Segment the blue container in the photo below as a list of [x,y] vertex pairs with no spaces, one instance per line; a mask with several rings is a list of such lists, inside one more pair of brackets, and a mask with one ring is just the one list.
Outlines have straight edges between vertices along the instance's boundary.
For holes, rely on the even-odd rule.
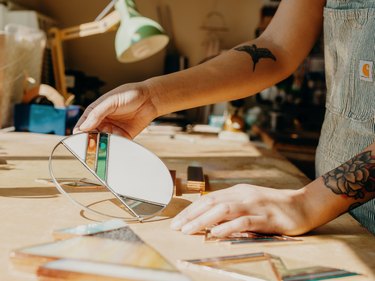
[[71,134],[74,127],[80,116],[80,107],[74,105],[64,108],[57,108],[48,105],[28,104],[16,104],[14,112],[14,122],[16,131],[41,133],[62,135]]

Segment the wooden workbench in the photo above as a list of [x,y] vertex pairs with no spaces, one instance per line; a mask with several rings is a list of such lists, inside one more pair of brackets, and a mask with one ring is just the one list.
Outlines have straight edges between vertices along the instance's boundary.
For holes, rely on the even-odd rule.
[[[52,230],[89,223],[99,218],[81,211],[74,206],[54,188],[34,181],[38,178],[48,178],[48,158],[53,146],[59,141],[60,137],[22,133],[0,134],[0,158],[7,160],[7,165],[0,165],[0,281],[21,280],[33,280],[30,276],[14,271],[9,261],[9,251],[22,247],[52,241]],[[190,259],[258,252],[263,251],[282,257],[290,267],[303,267],[318,265],[334,267],[362,273],[364,276],[344,278],[341,280],[375,280],[375,238],[348,215],[344,215],[330,223],[302,237],[302,242],[279,244],[250,244],[238,246],[227,246],[220,244],[205,244],[201,235],[187,236],[169,229],[170,220],[162,220],[140,224],[131,224],[132,229],[143,239],[174,264],[180,259]],[[309,181],[297,168],[275,152],[258,147],[250,143],[245,144],[221,141],[213,137],[180,134],[173,137],[167,136],[143,135],[137,137],[137,141],[163,158],[168,167],[176,170],[178,178],[185,179],[187,165],[199,162],[210,179],[210,186],[214,189],[232,186],[238,183],[248,183],[279,188],[298,188],[303,186]],[[198,196],[190,194],[174,198],[166,214],[172,217]],[[184,270],[193,280],[221,280],[217,275]]]

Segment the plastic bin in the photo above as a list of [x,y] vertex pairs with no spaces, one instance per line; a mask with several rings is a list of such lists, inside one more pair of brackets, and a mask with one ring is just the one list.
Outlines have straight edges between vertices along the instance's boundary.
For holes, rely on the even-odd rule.
[[14,122],[16,131],[40,133],[63,135],[71,134],[71,133],[81,114],[81,110],[79,106],[72,105],[66,108],[56,108],[52,106],[33,104],[16,104],[14,110]]

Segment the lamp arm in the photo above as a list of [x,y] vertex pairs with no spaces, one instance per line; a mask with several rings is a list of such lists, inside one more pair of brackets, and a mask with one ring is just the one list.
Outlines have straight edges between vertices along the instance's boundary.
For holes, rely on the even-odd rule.
[[71,100],[71,95],[67,91],[66,83],[65,78],[65,66],[63,53],[62,46],[62,41],[69,40],[99,34],[111,31],[115,29],[120,21],[120,17],[119,13],[115,10],[105,17],[99,21],[86,23],[76,26],[64,29],[52,28],[49,31],[50,42],[51,48],[52,60],[56,90],[63,96],[65,101]]
[[63,41],[83,37],[94,35],[107,32],[115,29],[116,25],[120,23],[120,14],[115,10],[101,20],[94,22],[85,23],[74,27],[66,28],[61,30],[61,38]]

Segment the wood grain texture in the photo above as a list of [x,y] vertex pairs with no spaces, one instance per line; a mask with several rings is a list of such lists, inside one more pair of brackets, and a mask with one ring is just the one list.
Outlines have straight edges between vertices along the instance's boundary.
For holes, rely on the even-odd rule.
[[[295,244],[281,245],[272,245],[266,244],[225,246],[213,243],[204,243],[204,235],[188,236],[169,229],[170,219],[199,196],[198,194],[185,194],[181,197],[174,198],[163,214],[163,219],[157,218],[151,222],[129,225],[138,236],[157,250],[169,261],[175,265],[179,259],[191,259],[259,252],[265,252],[279,256],[285,260],[289,268],[319,265],[340,268],[365,274],[351,279],[336,279],[339,280],[375,280],[375,265],[374,252],[375,238],[348,215],[344,215],[306,235],[302,236],[303,241]],[[36,178],[48,178],[48,161],[41,159],[19,158],[7,161],[9,170],[0,170],[0,219],[1,223],[0,240],[0,280],[14,281],[29,280],[15,271],[9,264],[9,254],[11,250],[51,241],[54,230],[108,219],[83,212],[63,196],[58,193],[54,187],[35,182]],[[243,155],[240,154],[242,144],[220,143],[216,149],[214,145],[208,146],[209,140],[203,137],[203,145],[197,140],[183,150],[173,151],[177,147],[182,147],[180,141],[168,148],[168,143],[174,142],[170,139],[167,144],[157,138],[149,140],[144,135],[140,141],[150,146],[157,155],[164,155],[163,159],[170,170],[176,170],[177,178],[186,179],[187,166],[194,162],[203,167],[205,173],[210,177],[210,189],[219,189],[243,182],[280,188],[300,188],[309,181],[296,167],[274,152],[255,147],[251,143],[246,145]],[[38,151],[30,151],[40,146],[39,155],[45,155],[48,151],[48,146],[55,140],[50,136],[27,134],[11,134],[7,141],[6,150],[1,134],[0,143],[3,153],[20,157],[38,155]],[[183,271],[195,280],[227,280],[214,275],[187,270]],[[209,147],[209,152],[203,152],[205,147]],[[10,144],[9,139],[13,139],[14,147]],[[186,184],[186,180],[181,183],[183,189]],[[22,145],[18,153],[16,148]],[[217,144],[217,140],[213,140],[213,144]],[[21,149],[26,153],[22,156]],[[233,155],[229,156],[231,150]],[[203,151],[200,156],[199,151]]]
[[39,134],[25,133],[18,132],[16,133],[0,133],[0,158],[7,159],[48,159],[53,148],[63,137],[54,135],[43,135]]

